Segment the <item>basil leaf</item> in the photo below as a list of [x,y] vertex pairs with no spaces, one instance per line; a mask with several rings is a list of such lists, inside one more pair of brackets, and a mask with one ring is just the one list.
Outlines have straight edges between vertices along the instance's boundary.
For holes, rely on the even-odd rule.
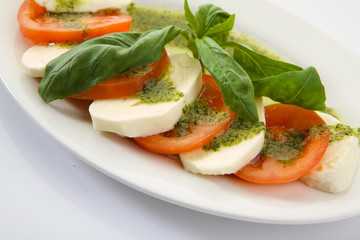
[[234,25],[235,19],[235,15],[231,15],[222,9],[212,4],[201,5],[195,15],[191,11],[187,0],[185,0],[184,5],[184,13],[187,24],[192,32],[191,37],[183,36],[188,42],[187,47],[193,52],[195,59],[198,56],[196,48],[194,45],[195,38],[201,38],[204,36],[209,36],[220,45],[228,41],[229,31],[231,31]]
[[226,34],[230,32],[233,28],[235,21],[235,14],[233,14],[227,19],[223,22],[216,25],[208,30],[204,35],[204,36],[208,36],[211,37],[220,34]]
[[221,46],[226,47],[230,47],[234,49],[233,57],[244,69],[248,74],[252,80],[254,80],[262,78],[277,75],[289,71],[301,71],[302,68],[292,64],[280,61],[277,61],[257,53],[242,45],[234,42],[229,42],[231,43],[226,43]]
[[326,98],[324,86],[321,83],[319,75],[314,67],[309,67],[300,71],[291,71],[253,81],[256,97],[265,96],[282,103],[295,105],[312,110],[322,110],[326,108],[325,102]]
[[188,4],[188,1],[186,0],[184,2],[184,14],[185,20],[186,20],[189,27],[194,33],[197,33],[199,30],[199,23],[197,19],[192,12]]
[[206,36],[201,39],[195,39],[195,41],[198,51],[202,63],[215,79],[219,86],[225,103],[228,107],[230,109],[239,115],[243,119],[251,121],[258,121],[258,116],[255,102],[253,85],[249,77],[242,67],[222,48],[213,40]]
[[74,94],[78,94],[88,90],[109,78],[120,75],[131,70],[154,62],[160,59],[165,45],[179,34],[182,30],[173,26],[163,28],[153,29],[142,34],[138,33],[127,32],[115,33],[89,40],[77,46],[50,62],[46,67],[45,74],[40,84],[38,91],[43,100],[48,103],[54,100],[65,98]]
[[222,9],[212,4],[203,4],[205,5],[201,5],[195,15],[199,24],[198,28],[197,35],[200,38],[210,29],[219,24],[222,23],[231,16],[231,15]]

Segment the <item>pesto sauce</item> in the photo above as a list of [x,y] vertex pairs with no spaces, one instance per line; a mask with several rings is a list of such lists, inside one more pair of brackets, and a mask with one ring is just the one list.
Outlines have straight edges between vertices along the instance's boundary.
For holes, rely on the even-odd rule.
[[51,21],[58,22],[62,27],[80,30],[84,30],[90,28],[86,26],[83,23],[82,19],[94,15],[91,13],[87,13],[89,12],[83,13],[69,13],[65,12],[61,13],[52,13],[48,12],[45,16]]
[[298,157],[303,151],[305,147],[306,143],[306,134],[299,132],[290,132],[274,133],[268,130],[267,129],[264,145],[262,150],[261,155],[266,158],[273,158],[278,160],[282,165],[287,166],[294,164],[298,158]]
[[176,89],[176,87],[173,81],[166,75],[165,75],[158,80],[156,79],[150,79],[150,81],[145,85],[143,90],[139,93],[139,98],[140,96],[141,103],[150,104],[154,104],[164,102],[169,102],[178,101],[182,96],[183,98],[184,94]]
[[296,131],[274,132],[267,130],[264,145],[262,150],[261,155],[266,158],[273,158],[275,159],[284,166],[290,166],[294,164],[297,160],[304,150],[307,143],[308,137],[315,139],[323,136],[328,133],[328,126],[324,125],[314,125],[305,131],[301,132]]
[[[151,7],[140,6],[133,3],[130,3],[126,9],[129,15],[133,17],[132,25],[130,30],[136,32],[144,32],[151,29],[161,27],[165,27],[171,25],[184,29],[188,29],[187,24],[185,20],[183,12],[179,10],[172,10],[159,8]],[[178,36],[170,43],[182,47],[186,47],[186,41],[180,36]]]
[[246,121],[238,117],[234,119],[234,120],[227,130],[226,130],[221,134],[213,139],[210,143],[206,144],[203,148],[204,150],[219,151],[223,147],[230,147],[239,144],[243,141],[250,139],[261,132],[265,130],[265,126],[263,122],[254,122]]
[[183,110],[183,114],[175,126],[173,135],[177,137],[185,136],[189,134],[191,128],[197,125],[201,125],[205,123],[213,123],[220,122],[224,120],[229,116],[226,112],[216,111],[210,107],[200,100],[197,100],[186,106]]
[[55,0],[56,4],[55,11],[58,12],[70,12],[74,10],[77,7],[82,4],[82,0]]
[[347,125],[339,123],[339,124],[327,126],[330,132],[330,136],[329,143],[330,144],[334,142],[339,141],[348,136],[355,136],[359,138],[359,129],[354,129]]

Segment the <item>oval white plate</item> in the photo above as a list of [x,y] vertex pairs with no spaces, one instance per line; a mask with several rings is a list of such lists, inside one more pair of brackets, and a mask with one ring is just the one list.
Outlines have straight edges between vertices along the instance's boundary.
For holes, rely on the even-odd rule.
[[[181,206],[212,214],[235,219],[257,222],[291,224],[325,222],[346,218],[360,213],[360,178],[358,174],[350,190],[342,194],[328,194],[309,188],[298,182],[280,185],[266,186],[250,184],[230,176],[215,177],[194,175],[184,171],[179,163],[166,157],[146,152],[130,141],[111,134],[101,133],[93,130],[87,110],[89,102],[57,101],[47,106],[37,94],[38,82],[22,73],[19,59],[30,43],[22,38],[15,21],[17,10],[22,0],[4,2],[0,11],[1,25],[5,32],[0,39],[2,49],[0,63],[0,72],[4,83],[12,95],[27,113],[47,132],[73,153],[95,168],[125,184],[145,193]],[[210,1],[237,15],[237,28],[261,41],[281,55],[295,63],[304,67],[312,65],[318,69],[327,91],[328,99],[327,104],[338,109],[346,121],[354,126],[360,126],[360,112],[353,111],[353,103],[360,103],[360,96],[357,92],[360,86],[358,66],[360,66],[360,58],[317,29],[288,12],[264,0],[240,1],[222,0]],[[182,8],[183,0],[167,1],[156,1],[160,5]],[[206,1],[201,0],[192,5],[193,9]],[[149,3],[151,1],[139,0],[134,2]]]

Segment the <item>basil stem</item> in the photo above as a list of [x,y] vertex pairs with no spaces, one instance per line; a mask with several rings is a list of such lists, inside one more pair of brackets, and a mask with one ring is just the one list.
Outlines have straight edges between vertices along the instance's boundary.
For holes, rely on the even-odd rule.
[[204,66],[211,74],[220,87],[221,92],[225,103],[227,107],[239,115],[243,119],[251,121],[258,121],[258,116],[255,102],[254,89],[251,81],[249,77],[242,67],[221,47],[213,40],[206,36],[201,39],[197,38],[195,41],[201,61]]
[[45,74],[40,84],[38,91],[43,100],[47,103],[57,99],[62,99],[72,95],[81,93],[104,81],[109,78],[120,75],[131,70],[154,62],[160,59],[165,45],[177,36],[182,30],[173,26],[162,28],[152,29],[142,34],[129,32],[113,33],[89,40],[77,46],[50,62],[46,67]]

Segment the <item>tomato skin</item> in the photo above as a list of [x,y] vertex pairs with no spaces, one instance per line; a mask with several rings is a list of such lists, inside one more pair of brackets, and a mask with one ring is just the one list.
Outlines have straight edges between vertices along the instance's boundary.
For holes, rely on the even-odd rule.
[[33,0],[25,0],[19,9],[17,17],[19,25],[20,31],[23,35],[25,37],[35,42],[47,43],[51,42],[58,43],[70,41],[83,41],[92,38],[115,32],[120,32],[129,31],[132,20],[131,16],[124,14],[98,15],[96,14],[83,19],[85,29],[79,29],[62,27],[59,23],[50,20],[45,16],[46,9],[40,6]]
[[139,76],[129,76],[125,74],[111,78],[101,83],[96,85],[92,88],[82,93],[70,96],[71,98],[82,99],[86,100],[105,99],[120,98],[129,96],[143,89],[144,85],[151,79],[156,79],[160,77],[163,73],[167,67],[170,61],[169,57],[165,49],[164,50],[161,59],[149,65],[150,70],[143,75]]
[[158,134],[146,137],[134,138],[134,141],[141,146],[146,149],[153,152],[165,154],[177,154],[194,150],[198,148],[202,147],[213,139],[217,135],[223,131],[230,125],[236,114],[229,110],[224,104],[221,95],[216,86],[208,83],[215,83],[211,76],[203,75],[203,80],[206,84],[207,88],[204,93],[209,105],[215,110],[225,111],[229,113],[229,118],[223,121],[214,123],[206,123],[192,127],[189,134],[185,136],[180,137],[176,137],[166,136],[162,134]]
[[[291,182],[296,180],[310,171],[320,161],[326,150],[329,140],[329,132],[325,131],[321,136],[313,138],[311,135],[307,135],[307,142],[304,150],[293,165],[287,166],[283,165],[273,158],[267,158],[260,156],[255,161],[260,161],[261,167],[251,163],[247,165],[234,174],[247,181],[255,183],[266,184]],[[274,132],[279,131],[302,131],[314,125],[325,125],[325,122],[313,111],[307,110],[296,106],[280,104],[276,104],[265,107],[266,127]]]
[[152,152],[160,153],[165,154],[177,154],[194,150],[198,148],[202,147],[225,129],[231,124],[231,121],[223,121],[223,122],[216,124],[207,123],[203,125],[193,127],[190,134],[186,136],[180,137],[169,137],[163,136],[159,134],[146,137],[133,138],[135,142],[144,148]]

